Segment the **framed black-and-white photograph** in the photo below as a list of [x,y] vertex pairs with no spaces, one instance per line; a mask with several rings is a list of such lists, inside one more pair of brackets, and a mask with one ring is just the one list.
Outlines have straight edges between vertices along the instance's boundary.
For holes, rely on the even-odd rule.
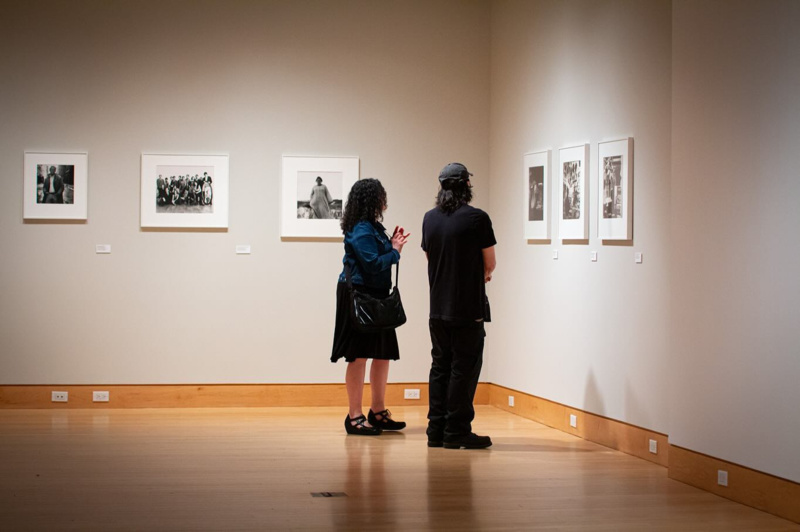
[[351,187],[359,178],[359,157],[313,157],[283,156],[281,219],[281,237],[292,238],[342,238],[342,232],[339,225],[345,201]]
[[80,220],[87,220],[88,155],[84,153],[51,153],[25,152],[24,157],[24,195],[23,219]]
[[599,239],[606,240],[632,240],[633,184],[633,174],[632,170],[633,154],[633,137],[621,140],[598,143],[598,200],[597,204],[598,218],[597,230]]
[[523,193],[524,201],[524,235],[526,240],[545,240],[550,238],[550,203],[551,197],[550,178],[551,150],[525,154],[524,159]]
[[589,191],[588,182],[589,143],[578,146],[559,149],[559,165],[558,169],[561,188],[561,198],[559,202],[559,237],[563,240],[586,240],[589,236]]
[[141,181],[141,211],[140,226],[146,228],[228,228],[228,208],[229,168],[227,155],[176,155],[142,154]]

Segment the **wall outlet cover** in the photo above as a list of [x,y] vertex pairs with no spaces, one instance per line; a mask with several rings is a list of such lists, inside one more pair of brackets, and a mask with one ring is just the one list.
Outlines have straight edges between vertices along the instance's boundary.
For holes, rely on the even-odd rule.
[[418,389],[405,389],[404,392],[404,399],[419,400],[420,398],[420,390]]
[[51,394],[51,401],[54,402],[68,402],[68,392],[66,391],[52,391]]
[[108,391],[93,391],[93,402],[109,402],[110,398],[110,395]]

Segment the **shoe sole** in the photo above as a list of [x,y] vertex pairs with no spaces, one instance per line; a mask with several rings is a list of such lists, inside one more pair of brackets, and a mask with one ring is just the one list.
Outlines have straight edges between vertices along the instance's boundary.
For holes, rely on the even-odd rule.
[[377,436],[381,435],[381,432],[354,432],[346,431],[348,435],[363,436]]
[[439,441],[428,441],[427,444],[428,447],[435,448],[440,448],[444,446],[443,442]]
[[462,449],[460,448],[469,449],[484,449],[489,447],[493,444],[490,443],[485,445],[474,445],[454,443],[443,443],[443,447],[447,449]]

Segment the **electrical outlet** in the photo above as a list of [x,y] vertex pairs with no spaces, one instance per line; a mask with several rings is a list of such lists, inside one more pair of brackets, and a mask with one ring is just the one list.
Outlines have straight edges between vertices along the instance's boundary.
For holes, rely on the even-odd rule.
[[649,443],[649,452],[653,454],[657,454],[657,441],[650,438]]
[[570,414],[570,426],[574,428],[577,428],[577,415],[573,414]]
[[51,401],[54,402],[68,402],[68,392],[66,391],[52,391],[51,394]]
[[509,395],[508,398],[508,404],[510,407],[514,407],[515,405],[514,395]]
[[420,390],[418,389],[405,389],[404,392],[404,399],[420,400]]
[[110,398],[110,395],[108,391],[93,391],[93,402],[109,402]]
[[728,472],[725,470],[718,470],[718,485],[723,486],[728,486]]

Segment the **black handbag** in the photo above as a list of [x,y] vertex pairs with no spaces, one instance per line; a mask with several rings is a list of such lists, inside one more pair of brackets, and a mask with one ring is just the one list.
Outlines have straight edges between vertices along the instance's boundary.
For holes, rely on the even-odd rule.
[[376,331],[395,328],[404,324],[407,320],[402,303],[398,287],[399,271],[399,262],[396,273],[395,285],[387,298],[378,298],[357,290],[352,284],[349,265],[345,263],[345,276],[350,295],[350,315],[356,328],[362,331]]

